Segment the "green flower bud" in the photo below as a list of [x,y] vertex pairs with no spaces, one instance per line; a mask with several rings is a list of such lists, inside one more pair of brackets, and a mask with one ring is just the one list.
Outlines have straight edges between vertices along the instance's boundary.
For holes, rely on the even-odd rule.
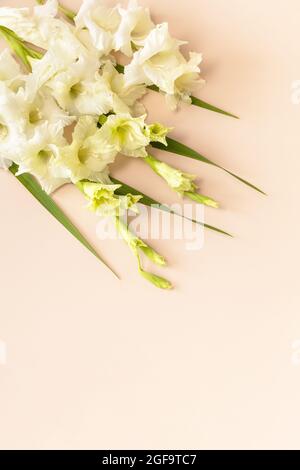
[[167,146],[166,135],[167,137],[168,132],[172,130],[172,128],[170,128],[166,127],[159,123],[153,123],[153,124],[146,126],[146,134],[151,142],[159,142],[166,146]]
[[185,173],[157,159],[152,156],[148,155],[144,160],[158,175],[164,179],[171,188],[182,196],[185,196],[201,204],[216,208],[218,207],[218,203],[211,198],[197,193],[197,186],[194,182],[197,176]]
[[171,283],[167,280],[163,278],[152,273],[146,271],[142,268],[139,253],[139,249],[152,261],[156,264],[161,265],[165,265],[165,261],[163,257],[141,240],[132,233],[125,224],[121,221],[119,217],[116,217],[115,220],[116,227],[119,233],[123,239],[128,245],[137,259],[139,272],[141,275],[143,277],[157,287],[163,289],[171,289],[172,287]]

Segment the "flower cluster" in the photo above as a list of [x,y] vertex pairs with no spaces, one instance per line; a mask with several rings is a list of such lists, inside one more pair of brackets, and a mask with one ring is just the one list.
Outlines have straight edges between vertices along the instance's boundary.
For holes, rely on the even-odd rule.
[[[177,192],[205,204],[216,207],[215,201],[198,194],[194,178],[163,163],[148,154],[148,146],[153,142],[167,145],[166,137],[170,129],[158,123],[146,124],[146,110],[140,101],[147,91],[147,87],[154,87],[165,95],[168,104],[175,110],[180,101],[191,103],[190,97],[195,86],[203,82],[199,75],[200,54],[191,53],[187,61],[180,49],[184,43],[170,36],[167,23],[155,25],[148,9],[138,5],[136,0],[130,0],[126,9],[120,6],[109,7],[101,0],[84,0],[78,14],[67,14],[73,21],[64,20],[58,17],[60,6],[57,0],[47,0],[32,8],[0,8],[0,28],[16,54],[30,70],[25,71],[7,49],[0,56],[0,166],[6,168],[13,163],[18,166],[17,176],[28,172],[35,177],[46,192],[51,193],[63,184],[70,183],[76,184],[88,201],[88,206],[98,214],[114,216],[116,220],[116,227],[137,256],[137,247],[154,261],[158,260],[149,247],[125,230],[119,218],[128,209],[135,210],[140,197],[129,194],[120,196],[115,193],[120,186],[113,184],[109,176],[109,167],[120,153],[128,157],[141,158]],[[128,64],[123,67],[117,66],[116,53],[122,53]],[[169,287],[168,283],[152,276],[151,281],[161,287]],[[140,271],[147,279],[150,274],[143,271],[138,257]]]

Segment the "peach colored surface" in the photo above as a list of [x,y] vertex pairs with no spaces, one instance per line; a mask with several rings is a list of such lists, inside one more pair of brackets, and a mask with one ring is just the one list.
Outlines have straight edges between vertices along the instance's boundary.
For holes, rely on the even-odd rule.
[[[96,217],[85,210],[82,196],[73,187],[64,187],[54,197],[122,277],[119,282],[45,212],[10,174],[0,171],[1,253],[1,293],[0,338],[7,346],[7,365],[0,365],[0,448],[65,448],[198,448],[300,448],[300,370],[295,341],[300,340],[299,243],[300,106],[291,104],[291,83],[300,78],[300,8],[298,0],[168,0],[142,0],[152,9],[156,22],[169,21],[173,34],[190,41],[191,49],[204,52],[203,73],[208,82],[200,97],[239,115],[238,121],[195,108],[185,108],[175,115],[166,109],[162,97],[153,94],[147,99],[151,119],[158,119],[176,128],[174,135],[223,165],[263,187],[269,196],[264,198],[219,171],[184,158],[175,158],[178,166],[203,178],[203,191],[223,202],[222,211],[206,210],[206,222],[224,227],[236,235],[232,240],[207,231],[203,250],[195,253],[184,250],[184,241],[156,241],[152,244],[166,255],[170,266],[163,272],[177,287],[173,292],[158,291],[138,276],[134,259],[121,241],[101,241],[95,236]],[[163,201],[174,201],[174,195],[140,161],[131,161],[126,165],[120,161],[113,172],[133,184],[138,178],[138,186]],[[0,4],[24,6],[34,2],[4,0]],[[164,161],[175,162],[173,155],[163,154]],[[73,8],[81,2],[71,1]]]

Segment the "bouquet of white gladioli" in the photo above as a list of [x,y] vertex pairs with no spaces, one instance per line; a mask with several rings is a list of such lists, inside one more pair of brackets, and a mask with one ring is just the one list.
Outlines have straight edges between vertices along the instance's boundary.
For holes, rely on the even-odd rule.
[[[109,168],[119,153],[128,157],[141,158],[178,194],[212,207],[218,207],[217,201],[198,193],[195,177],[170,166],[151,155],[151,146],[196,159],[217,166],[201,155],[167,136],[171,129],[159,123],[146,123],[147,111],[140,101],[150,88],[165,95],[166,104],[174,111],[183,102],[224,114],[229,114],[192,96],[194,89],[205,82],[200,78],[201,53],[190,53],[188,59],[180,52],[184,42],[171,37],[167,23],[155,25],[147,8],[139,6],[135,0],[130,0],[127,9],[117,5],[109,9],[102,0],[84,0],[77,15],[54,0],[48,0],[31,9],[0,7],[0,32],[12,50],[14,56],[6,49],[0,54],[0,167],[9,169],[56,218],[91,251],[98,256],[94,250],[56,205],[49,195],[67,182],[76,185],[88,202],[88,207],[99,215],[112,217],[118,230],[137,258],[140,273],[157,287],[170,288],[171,284],[165,279],[143,270],[140,255],[144,254],[157,265],[165,265],[165,260],[131,232],[121,218],[127,210],[137,211],[137,202],[151,204],[151,198],[110,177]],[[125,56],[127,65],[123,66],[116,62],[120,55]],[[71,126],[73,138],[67,139],[67,131]],[[229,173],[255,189],[251,184]],[[210,229],[221,231],[208,225]]]

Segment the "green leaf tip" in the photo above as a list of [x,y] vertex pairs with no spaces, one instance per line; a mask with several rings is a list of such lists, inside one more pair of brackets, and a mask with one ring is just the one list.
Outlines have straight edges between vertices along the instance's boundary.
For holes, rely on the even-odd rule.
[[205,157],[193,149],[171,138],[167,137],[167,147],[158,142],[152,143],[152,147],[165,151],[196,160],[208,164],[225,172],[244,184],[262,194],[266,196],[266,193],[253,184],[238,176],[232,172],[219,165]]
[[209,110],[216,113],[221,114],[225,116],[231,117],[238,120],[240,119],[239,117],[233,114],[223,110],[204,101],[199,99],[199,98],[193,96],[191,97],[192,103],[192,104],[198,107]]

